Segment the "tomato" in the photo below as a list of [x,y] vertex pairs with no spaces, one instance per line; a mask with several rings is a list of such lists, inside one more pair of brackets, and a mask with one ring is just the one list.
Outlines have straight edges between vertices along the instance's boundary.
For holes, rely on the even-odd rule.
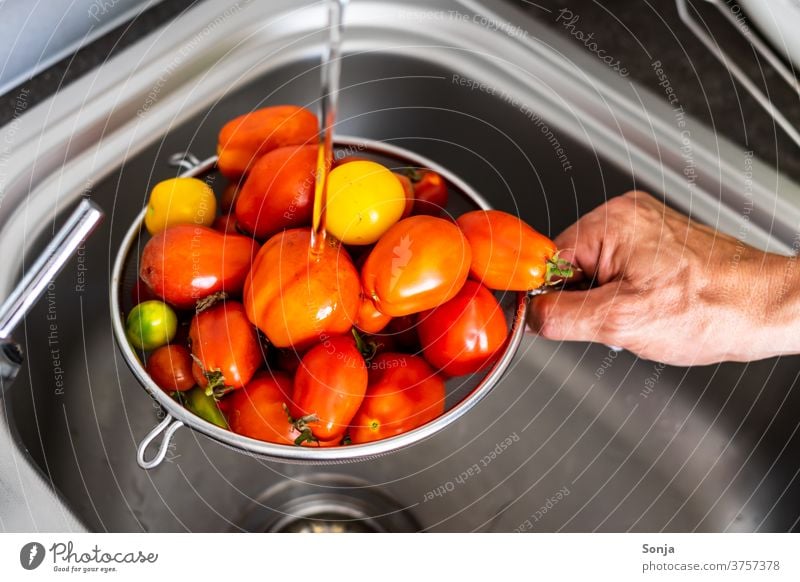
[[146,371],[154,382],[166,392],[183,391],[192,388],[195,384],[192,372],[192,361],[190,351],[183,346],[175,344],[159,347],[147,359]]
[[466,213],[457,219],[457,223],[465,235],[472,249],[471,276],[491,289],[513,291],[527,291],[539,288],[554,281],[572,276],[572,267],[568,262],[558,259],[556,246],[552,241],[515,216],[498,210],[480,210]]
[[317,138],[319,129],[316,116],[308,110],[294,105],[287,105],[263,108],[237,117],[225,124],[220,132],[217,149],[218,157],[218,167],[221,173],[230,179],[235,179],[246,173],[261,156],[272,150],[280,147],[306,144]]
[[135,347],[146,351],[153,350],[170,342],[175,335],[177,328],[177,317],[174,311],[166,304],[158,300],[151,300],[136,304],[126,318],[126,335],[130,343]]
[[251,262],[258,249],[257,244],[247,236],[224,234],[203,226],[177,225],[157,234],[146,243],[141,256],[140,276],[147,286],[159,297],[179,308],[193,308],[197,301],[217,292],[224,291],[230,294],[239,294],[250,269]]
[[359,305],[360,285],[357,272],[348,255],[332,237],[328,238],[321,257],[317,260],[310,257],[310,229],[293,229],[279,233],[266,242],[256,257],[246,281],[243,296],[245,306],[250,321],[265,333],[271,343],[278,348],[292,347],[300,349],[318,341],[321,336],[347,333],[353,324]]
[[215,305],[196,315],[192,322],[189,334],[194,361],[192,369],[193,375],[199,385],[206,388],[209,393],[220,387],[240,388],[248,383],[263,362],[263,356],[256,332],[248,320],[243,305],[234,301],[226,301]]
[[231,234],[235,235],[238,234],[236,218],[234,214],[225,214],[227,215],[222,215],[216,218],[212,226],[213,229],[224,234]]
[[402,185],[405,197],[405,206],[401,218],[402,219],[406,218],[412,214],[414,207],[414,190],[412,182],[406,175],[397,172],[393,172]]
[[309,350],[305,355],[295,376],[290,412],[301,430],[307,428],[315,438],[324,441],[341,439],[348,425],[360,406],[367,388],[368,374],[365,362],[352,337],[348,336],[339,336],[328,339]]
[[362,295],[354,324],[358,330],[367,333],[374,334],[379,332],[385,328],[391,320],[391,316],[385,315],[378,310],[370,297],[366,297]]
[[235,213],[239,226],[259,239],[264,239],[285,228],[310,225],[313,208],[317,155],[317,146],[295,146],[275,149],[262,157],[252,168],[237,198],[235,209]]
[[380,312],[395,317],[420,312],[434,307],[451,299],[461,288],[469,273],[471,251],[466,239],[457,226],[444,219],[427,216],[412,216],[397,223],[379,240],[367,259],[362,270],[362,282],[364,290],[374,301]]
[[385,353],[374,358],[370,364],[368,389],[360,408],[352,420],[348,433],[353,444],[364,443],[391,437],[414,429],[436,418],[444,413],[445,397],[445,383],[422,358],[406,354],[392,353]]
[[346,244],[366,245],[374,243],[394,224],[399,220],[405,208],[406,200],[402,184],[392,172],[380,164],[370,161],[353,161],[334,168],[328,175],[326,227],[328,232]]
[[429,311],[419,314],[418,332],[422,346],[425,359],[450,377],[474,373],[489,366],[499,354],[505,343],[508,336],[508,328],[504,312],[492,293],[479,283],[468,280],[458,294],[451,300]]
[[422,169],[412,170],[408,173],[414,189],[414,214],[423,215],[439,216],[446,207],[448,200],[448,192],[447,185],[442,176],[432,170]]
[[216,200],[213,190],[204,182],[196,178],[179,177],[161,181],[152,190],[146,211],[144,221],[148,232],[155,234],[177,224],[189,224],[205,226],[210,226],[214,221],[216,214]]
[[180,395],[184,405],[189,411],[210,423],[228,430],[228,425],[217,401],[212,395],[208,395],[204,389],[199,387],[196,387]]
[[259,440],[283,444],[293,444],[300,433],[295,429],[290,418],[288,408],[292,390],[292,380],[289,375],[279,372],[258,372],[244,389],[235,392],[224,399],[227,419],[232,431]]

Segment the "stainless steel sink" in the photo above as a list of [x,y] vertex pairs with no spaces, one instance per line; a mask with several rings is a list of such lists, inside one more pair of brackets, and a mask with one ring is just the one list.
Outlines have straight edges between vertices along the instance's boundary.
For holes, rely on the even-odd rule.
[[[107,301],[109,269],[120,239],[154,183],[176,172],[165,163],[171,153],[188,149],[201,156],[213,153],[217,129],[230,117],[263,104],[316,104],[322,5],[297,6],[289,0],[269,3],[205,3],[115,59],[94,78],[82,80],[18,120],[10,162],[2,166],[0,297],[32,258],[70,203],[86,190],[108,212],[108,219],[29,317],[19,335],[27,354],[26,366],[2,402],[0,457],[0,528],[8,530],[209,531],[270,530],[283,513],[297,510],[292,497],[326,499],[302,524],[329,522],[331,498],[357,499],[333,518],[356,529],[422,529],[428,531],[720,531],[789,530],[800,518],[798,411],[798,358],[687,369],[667,367],[598,345],[554,343],[528,336],[506,379],[460,423],[415,447],[368,462],[326,468],[265,462],[237,453],[187,430],[178,432],[163,466],[146,473],[135,464],[136,445],[158,420],[159,411],[126,368],[112,340]],[[786,251],[800,214],[800,188],[784,178],[775,189],[776,172],[688,120],[698,169],[691,188],[686,183],[680,131],[669,108],[506,6],[463,2],[356,2],[350,6],[339,132],[393,142],[430,157],[460,175],[499,208],[517,212],[541,231],[554,234],[607,198],[634,187],[647,187],[671,204],[727,231],[740,232],[742,200],[755,199],[746,234],[750,243]],[[746,171],[753,184],[746,192],[740,186]]]

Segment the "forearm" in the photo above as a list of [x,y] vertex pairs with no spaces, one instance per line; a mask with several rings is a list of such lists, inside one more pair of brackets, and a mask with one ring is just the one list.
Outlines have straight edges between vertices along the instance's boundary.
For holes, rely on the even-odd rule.
[[763,311],[761,315],[761,324],[757,330],[759,346],[764,357],[785,355],[800,354],[800,264],[797,256],[786,257],[774,254],[765,256],[764,267],[755,283],[763,288]]

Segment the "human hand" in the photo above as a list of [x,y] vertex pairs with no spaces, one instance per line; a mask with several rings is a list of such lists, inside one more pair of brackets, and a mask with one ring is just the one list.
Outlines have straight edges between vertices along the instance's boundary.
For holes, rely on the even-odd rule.
[[675,365],[699,365],[725,361],[749,361],[782,354],[800,353],[800,269],[795,267],[796,258],[763,252],[687,218],[644,192],[633,191],[613,199],[584,216],[555,239],[563,257],[581,268],[580,276],[593,279],[595,287],[585,291],[562,291],[533,298],[529,319],[530,327],[543,337],[555,340],[593,341],[622,347],[644,358]]

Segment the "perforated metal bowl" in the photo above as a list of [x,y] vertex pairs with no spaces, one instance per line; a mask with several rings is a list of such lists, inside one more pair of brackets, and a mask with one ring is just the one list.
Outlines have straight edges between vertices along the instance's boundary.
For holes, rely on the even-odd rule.
[[[144,437],[138,448],[137,461],[142,468],[149,469],[158,466],[165,458],[172,435],[184,425],[242,453],[285,462],[324,464],[360,461],[391,453],[419,442],[437,433],[466,414],[496,385],[509,365],[521,341],[529,299],[526,293],[506,293],[498,298],[507,315],[509,333],[505,349],[494,365],[486,372],[447,380],[446,413],[424,425],[401,435],[370,443],[324,448],[283,445],[253,439],[216,426],[193,414],[155,384],[149,376],[136,352],[127,341],[125,331],[126,308],[130,308],[131,287],[137,279],[139,253],[146,237],[142,236],[144,209],[137,217],[126,233],[114,263],[110,287],[110,300],[113,331],[119,348],[130,369],[147,392],[164,410],[164,419]],[[421,167],[433,169],[446,179],[451,193],[447,210],[456,216],[473,209],[489,209],[487,201],[456,176],[433,161],[394,145],[352,137],[336,137],[337,153],[353,153],[378,160],[390,167]],[[193,163],[183,176],[200,176],[215,171],[216,158],[212,157],[201,162]],[[162,439],[153,458],[146,459],[147,448],[162,434]]]

